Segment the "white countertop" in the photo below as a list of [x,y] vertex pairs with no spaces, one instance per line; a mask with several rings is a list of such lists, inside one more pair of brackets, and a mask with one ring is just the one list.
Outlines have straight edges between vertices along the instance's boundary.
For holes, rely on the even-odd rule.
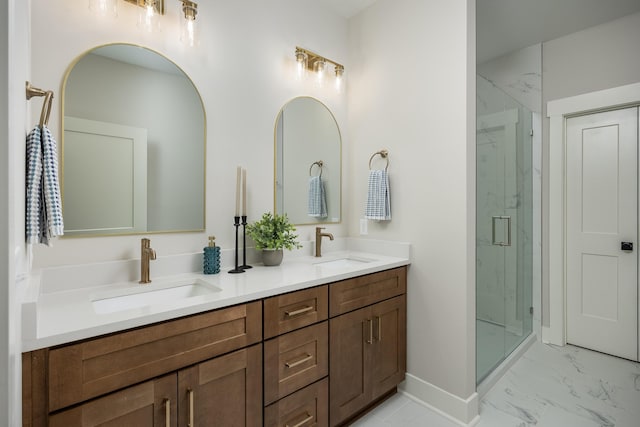
[[[62,344],[220,308],[372,273],[409,264],[409,245],[399,251],[392,252],[395,256],[360,251],[362,244],[349,245],[358,250],[338,251],[325,254],[321,259],[311,256],[285,256],[283,263],[275,268],[256,265],[242,274],[229,274],[227,268],[214,275],[206,275],[199,273],[186,273],[152,278],[152,284],[142,285],[135,281],[120,281],[83,287],[44,283],[41,277],[46,271],[34,273],[23,303],[23,352]],[[94,308],[93,301],[118,295],[165,288],[198,281],[219,288],[217,292],[108,313],[98,314]],[[317,263],[346,258],[366,259],[366,262],[340,266],[325,266]],[[56,281],[66,281],[59,271]],[[92,271],[91,267],[81,266],[82,271]],[[76,276],[68,282],[78,282]]]

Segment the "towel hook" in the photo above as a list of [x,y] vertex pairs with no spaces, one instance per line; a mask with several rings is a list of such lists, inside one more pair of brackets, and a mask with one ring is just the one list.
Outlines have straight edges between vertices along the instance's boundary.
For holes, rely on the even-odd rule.
[[383,159],[386,159],[386,165],[384,170],[387,171],[389,165],[388,150],[384,149],[374,153],[370,158],[369,163],[369,168],[371,171],[371,167],[372,161],[376,155],[380,155]]
[[319,168],[319,177],[323,176],[322,175],[323,167],[323,162],[322,160],[318,160],[320,161],[313,162],[310,167],[309,172],[309,176],[311,176],[311,173],[314,165],[317,165]]
[[44,96],[45,98],[42,108],[39,124],[40,128],[44,125],[48,125],[48,121],[50,116],[54,94],[51,90],[46,91],[32,86],[30,82],[26,81],[26,99],[29,100],[34,96],[40,97]]

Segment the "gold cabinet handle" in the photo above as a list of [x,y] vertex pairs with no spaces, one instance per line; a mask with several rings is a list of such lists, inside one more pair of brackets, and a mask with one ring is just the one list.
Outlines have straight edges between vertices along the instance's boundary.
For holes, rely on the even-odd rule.
[[308,422],[313,420],[314,419],[313,415],[311,415],[307,412],[305,412],[305,414],[306,418],[296,424],[292,425],[291,425],[288,423],[285,424],[285,427],[300,427],[307,423]]
[[381,341],[382,339],[382,335],[381,331],[382,327],[381,326],[382,320],[380,316],[376,316],[374,319],[376,335],[374,338],[378,341]]
[[171,421],[171,402],[169,398],[165,398],[164,400],[165,412],[165,427],[170,427]]
[[373,340],[373,323],[371,319],[366,319],[366,320],[368,327],[368,337],[365,342],[368,344],[372,344]]
[[307,353],[304,357],[296,361],[292,362],[285,362],[285,366],[288,368],[292,368],[302,364],[312,359],[313,357],[312,355]]
[[189,405],[189,420],[188,427],[194,427],[194,394],[195,394],[194,390],[190,389],[187,390],[188,395]]
[[297,310],[291,311],[285,311],[285,316],[288,317],[292,317],[300,315],[314,310],[314,306],[307,306],[305,307]]

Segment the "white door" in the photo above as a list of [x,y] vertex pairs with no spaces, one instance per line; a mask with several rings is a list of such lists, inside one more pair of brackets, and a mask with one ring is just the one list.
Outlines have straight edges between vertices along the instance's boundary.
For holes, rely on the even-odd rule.
[[63,183],[63,209],[66,235],[92,234],[97,232],[101,234],[115,234],[147,231],[147,130],[133,127],[66,116],[65,121],[63,157],[64,166]]
[[[566,126],[566,177],[567,323],[567,342],[606,353],[638,361],[638,256],[638,154],[638,107],[624,109],[593,114],[567,119]],[[632,244],[634,250],[623,250],[623,241]]]

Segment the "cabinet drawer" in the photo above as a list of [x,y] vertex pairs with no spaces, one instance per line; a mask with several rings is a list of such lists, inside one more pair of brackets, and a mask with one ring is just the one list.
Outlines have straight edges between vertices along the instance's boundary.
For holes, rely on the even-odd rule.
[[328,375],[328,321],[286,334],[265,342],[264,347],[264,357],[265,361],[264,374],[264,386],[265,406],[291,393]]
[[331,284],[329,288],[330,312],[331,317],[364,307],[386,299],[406,293],[406,267],[402,267],[349,279]]
[[265,427],[305,427],[309,426],[326,427],[328,424],[328,379],[326,378],[294,393],[265,408]]
[[175,370],[260,341],[261,337],[261,302],[254,302],[192,316],[116,334],[50,350],[48,366],[49,410],[53,411]]
[[265,339],[274,337],[278,335],[328,319],[328,288],[326,285],[272,297],[264,300],[264,335]]

